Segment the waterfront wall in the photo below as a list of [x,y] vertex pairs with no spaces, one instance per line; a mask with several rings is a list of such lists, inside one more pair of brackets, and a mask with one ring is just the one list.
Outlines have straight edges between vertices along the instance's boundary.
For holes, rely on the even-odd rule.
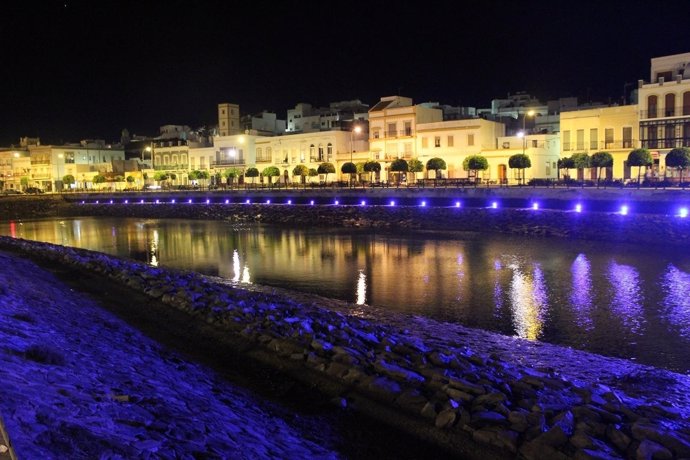
[[[0,212],[4,220],[22,218],[92,216],[155,218],[212,219],[236,222],[296,226],[353,227],[395,231],[408,230],[433,230],[541,236],[647,244],[690,246],[690,218],[679,217],[677,213],[641,213],[642,208],[663,207],[672,211],[683,205],[690,195],[680,191],[669,192],[642,190],[639,196],[629,190],[609,189],[598,192],[585,189],[523,189],[406,190],[344,191],[325,190],[315,193],[308,191],[287,194],[274,191],[235,192],[222,194],[194,193],[181,194],[77,195],[45,197],[30,199],[0,200]],[[624,215],[615,211],[623,202],[630,206],[630,214]],[[538,198],[542,206],[537,211],[526,206]],[[286,204],[288,196],[296,202],[306,203],[313,198],[318,204]],[[471,207],[466,203],[471,200],[488,204],[481,207]],[[573,203],[584,203],[581,214],[573,210]],[[432,202],[447,202],[448,206],[431,206]],[[594,212],[592,208],[612,209],[608,212]],[[246,199],[264,204],[242,204]],[[497,201],[498,209],[487,207],[493,201]],[[336,199],[352,204],[334,205]],[[526,207],[507,207],[522,202]],[[429,206],[421,206],[422,200],[429,200]],[[357,205],[360,199],[367,202],[366,206]],[[455,201],[463,205],[458,208],[454,207]],[[397,201],[395,206],[390,205],[391,200]],[[381,205],[369,205],[378,201]],[[405,200],[409,205],[400,205]]]

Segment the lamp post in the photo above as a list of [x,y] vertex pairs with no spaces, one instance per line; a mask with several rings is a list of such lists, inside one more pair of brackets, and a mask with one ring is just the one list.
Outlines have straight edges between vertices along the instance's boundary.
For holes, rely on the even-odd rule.
[[[64,156],[61,152],[57,157],[58,159],[56,163],[57,169],[57,179],[55,183],[56,192],[61,192],[62,190],[63,181],[60,177],[60,160],[64,159]],[[58,182],[59,184],[59,191],[58,189]]]
[[357,125],[358,126],[355,126],[351,132],[350,154],[350,163],[354,162],[353,161],[353,153],[354,147],[353,143],[354,139],[354,135],[355,133],[357,134],[361,133],[362,129],[361,126]]

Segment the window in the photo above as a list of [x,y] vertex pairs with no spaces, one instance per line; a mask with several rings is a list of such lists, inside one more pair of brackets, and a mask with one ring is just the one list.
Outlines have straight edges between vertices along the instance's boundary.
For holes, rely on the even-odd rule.
[[224,109],[221,111],[222,115],[225,115],[225,110]]
[[647,147],[650,148],[658,148],[658,142],[657,140],[658,136],[657,127],[655,126],[651,126],[647,127]]
[[565,130],[564,132],[563,130],[563,150],[565,151],[569,151],[571,150],[570,139],[570,132],[569,130]]
[[318,161],[324,161],[324,150],[322,145],[320,144],[318,147]]
[[449,135],[447,138],[447,143],[448,147],[453,147],[454,145],[454,139],[452,135]]
[[474,134],[468,134],[467,143],[468,146],[474,146]]
[[422,148],[428,148],[428,138],[426,137],[422,137]]
[[394,123],[389,123],[388,126],[388,137],[395,137],[397,133],[396,132],[396,124]]
[[597,150],[598,148],[598,130],[597,128],[593,128],[591,129],[590,130],[590,150]]
[[380,131],[378,128],[373,130],[373,138],[375,139],[379,139],[380,137]]
[[314,144],[311,144],[309,149],[310,157],[310,161],[312,162],[316,161],[315,152],[315,148]]
[[404,132],[405,136],[411,136],[412,134],[411,122],[407,121],[405,122],[404,123]]
[[614,132],[613,128],[605,128],[605,132],[604,147],[605,149],[612,148],[614,145]]
[[690,90],[689,92],[685,92],[683,95],[683,103],[682,114],[685,115],[690,115]]
[[623,142],[622,147],[625,148],[632,148],[633,146],[632,135],[632,127],[623,127],[622,132],[622,140]]
[[187,155],[185,154],[181,154],[180,157],[180,161],[183,166],[187,164]]
[[166,165],[170,165],[170,158],[167,154],[163,156],[163,164]]
[[648,114],[648,118],[656,118],[657,114],[657,110],[658,98],[656,95],[650,95],[647,100]]
[[576,132],[576,149],[579,150],[583,150],[584,148],[584,129],[578,129]]
[[663,147],[667,148],[671,148],[675,147],[674,143],[675,139],[675,125],[666,125],[664,130],[665,144]]
[[404,145],[404,154],[405,158],[411,158],[412,154],[412,143],[410,142],[406,142]]
[[531,143],[532,148],[538,148],[539,144],[538,146],[538,140],[532,140]]
[[665,95],[665,109],[664,113],[666,117],[674,116],[675,114],[675,94],[671,93]]
[[332,160],[333,152],[333,148],[331,143],[328,143],[327,146],[327,155],[328,161],[330,161]]
[[434,141],[434,145],[437,149],[438,148],[441,146],[441,140],[440,136],[435,136]]

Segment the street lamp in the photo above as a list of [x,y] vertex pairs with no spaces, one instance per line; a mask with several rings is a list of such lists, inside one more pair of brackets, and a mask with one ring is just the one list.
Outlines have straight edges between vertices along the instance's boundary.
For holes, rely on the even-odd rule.
[[523,116],[523,127],[522,131],[525,132],[526,132],[526,119],[528,116],[532,117],[535,115],[535,111],[533,110],[528,110]]
[[354,148],[353,141],[355,132],[357,134],[361,133],[362,129],[361,126],[357,125],[358,126],[355,126],[351,132],[350,154],[350,163],[354,162],[353,161],[353,152]]
[[[58,157],[57,166],[57,179],[55,184],[56,192],[61,191],[62,191],[63,182],[61,178],[60,177],[60,160],[64,158],[64,156],[61,152],[57,157]],[[58,190],[58,181],[60,185],[60,190]]]

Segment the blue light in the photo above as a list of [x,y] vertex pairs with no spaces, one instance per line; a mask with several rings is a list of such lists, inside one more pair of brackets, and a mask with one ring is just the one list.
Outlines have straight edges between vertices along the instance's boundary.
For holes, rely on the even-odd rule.
[[188,203],[191,204],[192,203],[192,199],[188,199]]
[[270,199],[268,200],[266,200],[266,204],[270,204],[271,203]]
[[206,199],[206,204],[209,204],[210,203],[210,199]]
[[250,199],[248,199],[244,202],[247,204],[250,204]]
[[460,208],[461,206],[461,204],[458,200],[456,203],[455,201],[455,206],[456,208]]
[[425,207],[427,203],[425,202],[427,201],[422,201],[420,205],[421,207]]
[[684,218],[688,217],[688,208],[686,207],[682,207],[684,208],[680,208],[679,213],[679,217]]
[[109,203],[112,204],[113,204],[113,200],[110,200]]
[[314,200],[311,200],[310,203],[310,205],[314,205]]
[[125,200],[124,203],[127,204],[130,202],[127,200]]
[[334,204],[337,205],[339,205],[339,201],[337,200],[335,200]]
[[629,209],[627,205],[622,205],[620,209],[620,214],[623,215],[627,215],[629,211]]
[[159,202],[158,198],[157,200],[156,198],[155,203],[158,204]]
[[229,199],[226,199],[225,202],[225,204],[229,204]]
[[578,204],[576,204],[575,208],[575,212],[580,213],[582,212],[582,206],[579,202]]
[[363,199],[360,203],[361,206],[365,206],[366,205],[366,201],[364,200]]
[[287,203],[289,205],[293,204],[292,203],[292,200],[288,200]]
[[172,199],[171,202],[173,204],[175,204],[176,200],[174,199]]
[[395,206],[396,204],[396,202],[392,200],[391,202],[390,200],[390,206]]
[[96,204],[99,204],[99,200],[96,200]]
[[144,202],[144,201],[142,198],[140,201],[140,204],[143,204]]
[[532,209],[534,210],[538,210],[539,208],[539,203],[535,202],[532,205]]
[[498,207],[498,202],[495,201],[491,203],[491,208],[493,209],[497,209]]
[[85,204],[85,202],[86,201],[82,200],[81,204]]

